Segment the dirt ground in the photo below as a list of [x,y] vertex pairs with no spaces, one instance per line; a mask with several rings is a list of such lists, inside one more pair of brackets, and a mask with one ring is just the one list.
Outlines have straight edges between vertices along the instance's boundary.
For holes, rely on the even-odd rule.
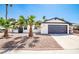
[[28,37],[27,33],[19,33],[21,34],[17,33],[9,33],[9,37],[10,36],[8,39],[2,38],[3,33],[0,33],[0,49],[2,49],[6,51],[11,50],[23,50],[21,49],[26,50],[63,50],[63,49],[53,38],[49,35],[44,35],[34,34],[34,37],[30,38]]

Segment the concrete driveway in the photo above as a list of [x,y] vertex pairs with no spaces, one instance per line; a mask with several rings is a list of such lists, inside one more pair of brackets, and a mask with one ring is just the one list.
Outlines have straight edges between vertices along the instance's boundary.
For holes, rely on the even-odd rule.
[[73,35],[61,34],[51,34],[51,36],[58,42],[56,43],[60,43],[58,44],[65,49],[73,49],[78,50],[79,48],[79,36]]

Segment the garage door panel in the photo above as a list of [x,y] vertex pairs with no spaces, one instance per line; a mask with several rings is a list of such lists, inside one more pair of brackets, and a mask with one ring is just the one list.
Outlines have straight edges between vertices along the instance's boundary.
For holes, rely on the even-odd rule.
[[48,33],[51,34],[60,34],[67,33],[67,25],[48,25]]

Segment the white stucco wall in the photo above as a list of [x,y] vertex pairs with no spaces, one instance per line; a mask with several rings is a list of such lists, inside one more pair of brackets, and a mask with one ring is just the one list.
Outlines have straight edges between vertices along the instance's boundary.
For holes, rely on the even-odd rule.
[[73,26],[69,26],[70,33],[72,34],[73,32]]
[[48,34],[48,24],[43,24],[45,23],[41,24],[41,34]]
[[[28,24],[27,28],[27,32],[29,32],[30,26]],[[34,26],[35,28],[34,24],[32,27],[32,31],[34,31]]]
[[[35,33],[37,33],[41,31],[40,29],[35,29],[35,25],[32,26],[32,31]],[[30,28],[28,24],[27,29],[24,29],[24,26],[23,28],[23,32],[27,32],[28,33],[29,32],[29,28]],[[13,32],[14,32],[18,33],[18,29],[14,29]],[[12,31],[12,30],[10,31],[11,33]]]

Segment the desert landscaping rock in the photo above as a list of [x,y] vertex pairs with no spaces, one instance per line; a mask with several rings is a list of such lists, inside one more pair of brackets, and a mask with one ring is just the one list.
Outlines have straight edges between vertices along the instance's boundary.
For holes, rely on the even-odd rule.
[[[63,50],[63,48],[50,35],[36,35],[35,33],[34,37],[30,38],[28,38],[26,33],[22,33],[23,34],[9,33],[10,36],[12,37],[8,39],[0,39],[0,41],[1,43],[0,43],[0,49],[2,49],[5,50],[7,48],[9,49],[9,48],[14,48],[12,50]],[[10,42],[13,42],[13,44],[10,43]],[[2,35],[2,33],[0,33],[0,35]],[[15,46],[13,47],[13,46]],[[10,44],[10,45],[9,44]],[[8,45],[8,46],[7,46]],[[6,47],[5,46],[6,46]],[[5,47],[5,48],[4,47]]]

